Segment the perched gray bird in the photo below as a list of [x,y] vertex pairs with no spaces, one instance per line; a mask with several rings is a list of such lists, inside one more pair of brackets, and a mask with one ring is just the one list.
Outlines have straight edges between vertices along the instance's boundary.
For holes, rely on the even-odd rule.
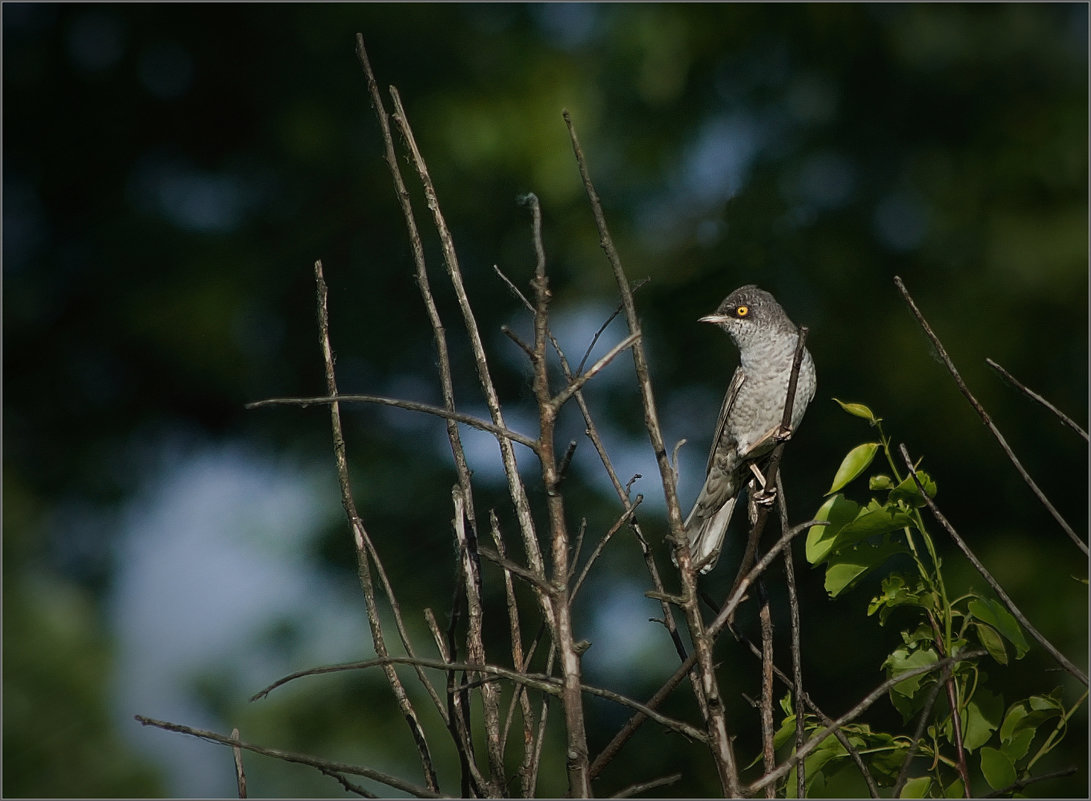
[[[722,404],[708,460],[705,483],[685,524],[693,564],[705,574],[715,566],[739,493],[751,476],[750,465],[772,451],[781,422],[798,338],[798,330],[771,294],[753,285],[747,285],[733,291],[712,314],[699,319],[717,325],[732,337],[740,351],[740,364],[733,376]],[[815,392],[816,374],[811,355],[804,349],[793,403],[790,430],[796,430]]]

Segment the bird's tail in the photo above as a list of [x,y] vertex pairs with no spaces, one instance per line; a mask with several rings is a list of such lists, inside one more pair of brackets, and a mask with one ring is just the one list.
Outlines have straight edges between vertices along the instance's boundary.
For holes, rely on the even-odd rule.
[[697,520],[697,507],[693,510],[685,522],[685,527],[690,549],[692,564],[699,566],[702,574],[709,572],[715,565],[719,557],[725,536],[738,496],[737,494],[730,498],[712,515]]

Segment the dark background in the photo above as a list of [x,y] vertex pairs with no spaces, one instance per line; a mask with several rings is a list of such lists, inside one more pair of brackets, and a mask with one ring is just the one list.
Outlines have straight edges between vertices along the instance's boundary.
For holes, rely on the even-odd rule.
[[[1088,21],[1086,4],[924,5],[3,5],[4,629],[4,795],[143,795],[211,793],[171,778],[141,744],[156,734],[138,729],[115,677],[134,641],[118,635],[119,575],[140,532],[129,512],[144,488],[215,448],[241,448],[259,462],[304,466],[320,477],[314,537],[296,547],[333,582],[353,581],[351,545],[340,515],[324,410],[243,410],[248,400],[324,392],[314,321],[312,262],[325,261],[341,389],[438,402],[434,351],[352,36],[362,31],[381,86],[397,85],[440,196],[513,426],[531,433],[529,373],[499,325],[527,332],[530,323],[492,270],[494,263],[524,288],[534,266],[527,216],[514,199],[529,190],[541,197],[558,336],[575,362],[617,301],[560,115],[571,110],[628,276],[652,280],[637,293],[667,443],[682,439],[682,504],[692,502],[734,350],[720,332],[695,322],[738,285],[755,282],[774,293],[797,323],[808,325],[820,388],[784,465],[793,520],[817,509],[843,453],[874,435],[830,398],[868,403],[938,482],[941,508],[1038,627],[1077,663],[1087,666],[1086,561],[1032,496],[933,355],[891,282],[901,275],[970,385],[1031,473],[1084,540],[1088,523],[1087,444],[998,379],[983,362],[989,356],[1085,426],[1088,406]],[[444,615],[450,600],[449,487],[455,477],[439,421],[362,407],[347,413],[349,452],[360,510],[418,625],[424,605]],[[315,683],[256,713],[244,698],[284,673],[323,659],[285,645],[282,654],[234,685],[215,661],[191,680],[222,731],[245,718],[253,741],[358,761],[415,779],[406,732],[377,677]],[[836,715],[881,679],[879,666],[899,635],[863,615],[873,584],[829,602],[818,571],[803,570],[806,671],[811,694]],[[627,358],[619,360],[589,392],[624,479],[642,472],[643,522],[667,568],[662,505]],[[577,621],[600,643],[655,636],[635,547],[612,545]],[[647,728],[623,769],[604,777],[600,793],[680,768],[694,771],[679,794],[715,791],[708,765],[673,752],[676,739]],[[620,512],[571,409],[561,436],[581,442],[569,486],[569,514],[598,536]],[[671,667],[663,638],[619,674],[603,644],[584,657],[590,681],[645,696]],[[1062,687],[1070,707],[1078,690],[1036,649],[1021,662],[986,669],[1005,702]],[[457,395],[465,410],[485,414],[432,231],[425,241],[441,311],[451,332]],[[1079,708],[1063,746],[1039,770],[1078,765],[1077,775],[1039,787],[1046,796],[1086,793],[1086,707]],[[757,691],[753,661],[723,647],[744,760],[756,753],[744,694]],[[257,795],[336,794],[335,783],[253,761]],[[493,507],[515,532],[492,445],[473,450],[482,510]],[[593,704],[591,750],[604,745],[621,713]],[[948,584],[981,584],[945,543]],[[231,778],[229,756],[209,746],[193,759]],[[564,792],[562,766],[547,762],[543,792]],[[362,635],[340,658],[366,658],[371,645]],[[301,636],[267,621],[270,643]],[[714,593],[726,590],[733,564],[709,580]],[[890,710],[875,709],[875,726],[900,727]],[[497,660],[504,658],[502,615],[496,614]],[[363,607],[355,598],[340,613],[359,622]],[[615,322],[596,354],[625,335]]]

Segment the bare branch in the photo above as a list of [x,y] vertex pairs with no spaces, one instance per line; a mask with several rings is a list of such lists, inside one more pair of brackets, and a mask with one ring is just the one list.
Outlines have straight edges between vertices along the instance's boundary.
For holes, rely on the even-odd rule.
[[982,649],[960,653],[954,656],[941,659],[935,663],[900,672],[883,682],[867,695],[850,710],[807,740],[803,747],[794,753],[773,771],[767,773],[747,787],[748,793],[754,793],[777,781],[789,772],[791,768],[803,760],[836,729],[857,718],[876,701],[887,693],[890,688],[908,679],[942,669],[959,661],[964,661],[987,655],[987,651]]
[[946,685],[948,679],[951,675],[951,667],[946,667],[940,679],[931,688],[919,716],[917,725],[894,787],[891,797],[900,798],[901,792],[909,778],[909,772],[913,760],[922,742],[925,729],[931,718],[932,712],[940,690]]
[[[285,676],[251,696],[251,701],[263,698],[276,689],[298,678],[378,667],[387,667],[399,664],[411,665],[446,671],[478,671],[554,696],[563,697],[565,689],[562,679],[542,674],[533,674],[496,665],[464,662],[453,662],[428,658],[401,656],[387,656],[367,660],[308,668]],[[664,726],[676,731],[692,740],[704,742],[706,738],[705,733],[688,724],[660,714],[646,705],[615,692],[582,683],[578,691],[607,699],[636,710]]]
[[242,756],[242,749],[239,744],[239,739],[240,733],[238,728],[234,728],[231,733],[233,757],[236,774],[238,798],[243,799],[247,798],[247,784],[244,766]]
[[[785,548],[783,553],[786,587],[789,606],[790,638],[790,646],[792,662],[792,679],[791,684],[796,724],[795,748],[801,747],[804,741],[803,720],[806,694],[803,686],[801,645],[800,640],[801,632],[800,611],[795,577],[794,562],[791,548]],[[782,534],[789,529],[786,495],[782,475],[778,472],[776,479],[776,486],[780,527]],[[869,783],[873,798],[878,796],[878,791],[857,750],[847,744],[847,738],[841,738]],[[806,793],[806,775],[805,766],[801,764],[797,772],[797,782],[796,793],[798,798],[803,798]]]
[[313,667],[291,673],[277,680],[251,696],[250,701],[262,699],[278,688],[299,678],[378,667],[386,667],[399,664],[414,665],[445,671],[479,671],[529,687],[553,695],[560,695],[561,687],[559,679],[543,674],[534,674],[494,665],[452,661],[420,657],[398,656],[384,656],[366,660]]
[[472,427],[492,434],[499,439],[512,440],[534,451],[538,448],[537,441],[511,430],[463,413],[423,403],[374,395],[356,394],[340,394],[336,396],[282,398],[273,398],[247,403],[244,408],[251,409],[276,405],[299,406],[303,408],[313,405],[321,405],[341,403],[371,403],[395,407],[429,414]]
[[[584,354],[576,368],[575,372],[577,375],[582,373],[584,367],[600,337],[613,320],[623,311],[624,304],[620,302],[611,315],[609,315],[592,337]],[[650,280],[648,277],[632,283],[631,290],[634,294]]]
[[574,601],[576,596],[587,577],[592,566],[615,533],[625,524],[631,520],[637,508],[643,500],[643,496],[638,496],[635,502],[627,508],[601,539],[584,566],[571,592],[570,603]]
[[611,796],[611,798],[628,798],[641,793],[660,787],[676,783],[681,777],[682,773],[678,773],[645,782],[634,784],[627,787]]
[[[759,608],[759,616],[761,636],[762,668],[760,717],[761,721],[763,764],[766,771],[774,769],[776,762],[773,738],[775,733],[773,709],[774,704],[773,693],[773,669],[774,665],[773,642],[773,629],[771,611],[768,595],[764,587],[764,582],[758,581],[760,603]],[[772,784],[766,788],[766,797],[774,798],[776,789]]]
[[[468,619],[466,638],[468,660],[473,664],[486,664],[483,635],[484,612],[481,597],[481,572],[476,539],[472,538],[466,530],[465,501],[460,487],[456,486],[452,488],[454,514],[452,522],[458,544],[464,590],[467,605]],[[499,699],[497,688],[492,683],[484,683],[482,687],[482,703],[490,771],[490,778],[486,786],[489,795],[502,795],[504,786],[504,761],[500,742]]]
[[[870,798],[879,798],[880,794],[878,786],[863,760],[859,750],[852,743],[843,731],[835,728],[833,735],[845,749],[856,765],[869,789]],[[803,705],[815,715],[826,726],[830,726],[834,720],[818,706],[805,690],[800,693]],[[806,738],[805,727],[798,722],[803,721],[803,711],[797,701],[796,708],[796,748],[802,747]],[[762,656],[761,649],[749,639],[738,632],[734,632],[739,641],[745,644],[753,656],[760,660]],[[773,669],[774,675],[790,690],[794,685],[793,680],[774,664]],[[802,764],[798,766],[797,775],[805,775]],[[797,797],[804,797],[803,793]]]
[[[704,635],[704,624],[697,604],[696,581],[685,537],[677,494],[676,477],[668,458],[658,419],[647,360],[641,342],[636,342],[632,348],[635,369],[641,391],[645,423],[659,469],[667,505],[670,535],[675,545],[683,586],[683,607],[697,657],[700,681],[694,683],[695,695],[708,725],[710,748],[725,795],[738,796],[740,791],[737,768],[718,686],[709,642]],[[612,268],[622,301],[630,334],[640,334],[640,327],[631,288],[610,235],[600,200],[591,179],[569,112],[564,109],[563,116],[567,125],[573,150],[600,236],[600,244]]]
[[[754,566],[748,576],[744,578],[736,592],[731,596],[707,630],[709,636],[713,641],[725,625],[753,580],[768,567],[780,552],[795,536],[815,525],[828,525],[828,521],[809,521],[793,528],[782,536],[774,545]],[[632,717],[595,759],[590,770],[592,777],[597,776],[616,755],[621,748],[648,718],[639,712]],[[658,707],[697,664],[698,657],[695,651],[684,659],[675,672],[643,706],[653,709]],[[658,593],[644,593],[650,597],[657,597]]]
[[322,759],[304,754],[259,746],[211,731],[135,715],[134,718],[143,725],[192,736],[211,742],[242,749],[289,762],[311,766],[323,771],[330,771],[362,776],[417,797],[428,798],[439,798],[444,797],[434,790],[409,783],[390,775],[364,767]]
[[1084,686],[1088,686],[1088,675],[1082,671],[1069,660],[1046,638],[1035,628],[1007,594],[1002,587],[980,561],[938,508],[934,501],[925,492],[904,444],[900,444],[899,450],[923,498],[933,515],[974,567],[979,572],[1008,610],[1042,647],[1068,672],[1080,681]]
[[590,782],[587,771],[589,758],[582,700],[580,693],[581,675],[580,654],[576,647],[569,597],[569,542],[562,494],[557,490],[560,479],[556,459],[554,438],[556,418],[559,406],[551,400],[546,359],[548,335],[548,311],[551,298],[545,267],[545,256],[541,238],[541,213],[538,198],[531,193],[522,198],[532,211],[532,237],[537,258],[532,284],[534,291],[534,369],[533,388],[538,407],[540,432],[538,455],[545,492],[550,534],[552,592],[543,606],[552,606],[551,631],[561,667],[564,690],[562,697],[566,737],[566,765],[569,781],[569,794],[576,797],[590,797]]
[[900,277],[895,275],[894,281],[907,304],[954,380],[959,390],[975,410],[1023,479],[1069,537],[1085,555],[1089,554],[1088,545],[1081,540],[1069,524],[1064,519],[1027,472],[983,407],[970,391],[960,375],[939,339],[919,310]]
[[1088,432],[1039,394],[1031,390],[1012,376],[1006,369],[990,358],[986,358],[986,364],[997,372],[1008,382],[1028,397],[1037,402],[1053,413],[1059,419],[1061,423],[1073,429],[1086,441],[1090,441]]
[[1019,779],[1010,785],[1006,787],[984,794],[981,798],[1010,797],[1015,797],[1014,794],[1033,784],[1064,777],[1076,773],[1078,769],[1074,766],[1065,768],[1036,776],[1029,776]]
[[[523,757],[518,771],[523,797],[531,797],[534,792],[533,773],[534,758],[533,715],[527,694],[520,684],[513,695],[501,739],[501,751],[505,750],[509,730],[514,718],[515,707],[518,703],[522,715],[523,727],[522,747]],[[517,670],[526,671],[529,666],[529,657],[524,655],[518,606],[510,571],[504,568],[504,582],[510,628],[512,663]],[[498,561],[507,562],[506,549],[495,511],[490,510],[490,528],[497,551]]]
[[[431,292],[424,252],[412,207],[396,154],[391,133],[389,116],[387,112],[367,55],[362,35],[356,33],[356,52],[366,77],[369,92],[380,126],[384,147],[384,158],[388,166],[406,226],[414,259],[416,281],[430,322],[437,351],[437,360],[445,410],[455,412],[453,384],[445,331]],[[467,516],[472,528],[476,534],[476,523],[470,474],[458,430],[452,418],[447,418],[447,431],[461,487],[467,502]]]
[[[317,310],[319,326],[319,342],[323,356],[328,394],[335,399],[330,405],[332,435],[343,506],[353,533],[357,558],[357,572],[365,598],[365,603],[375,652],[382,657],[387,655],[387,651],[369,563],[368,536],[362,520],[357,512],[351,491],[345,442],[342,431],[332,348],[330,343],[327,299],[328,291],[323,274],[322,262],[317,260],[314,266],[317,291]],[[412,704],[392,666],[386,666],[383,670],[404,718],[408,724],[420,758],[428,787],[433,791],[438,790],[438,782],[425,735]]]
[[[660,470],[667,502],[669,519],[672,533],[679,542],[683,541],[682,520],[674,476],[668,460],[658,420],[646,357],[641,343],[637,343],[632,349],[635,367],[642,394],[646,426]],[[569,112],[565,109],[562,113],[569,130],[570,138],[576,160],[600,235],[600,244],[613,270],[623,305],[630,334],[637,334],[641,331],[631,288],[608,230],[600,199],[590,177],[583,154]]]
[[508,572],[518,576],[543,593],[548,594],[552,591],[552,587],[544,576],[535,573],[531,570],[516,563],[509,558],[484,546],[479,546],[479,553],[490,561],[496,564]]
[[592,378],[608,365],[618,354],[634,345],[642,336],[638,333],[630,335],[613,347],[590,368],[585,372],[580,374],[552,399],[552,405],[558,409],[563,405]]

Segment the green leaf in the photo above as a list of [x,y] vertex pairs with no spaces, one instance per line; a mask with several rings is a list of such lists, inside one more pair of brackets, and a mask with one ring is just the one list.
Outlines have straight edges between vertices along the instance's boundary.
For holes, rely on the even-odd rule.
[[[907,584],[903,576],[895,573],[882,580],[882,593],[872,598],[867,611],[868,617],[879,612],[879,621],[881,625],[885,625],[887,618],[895,608],[903,606],[911,606],[929,609],[934,606],[935,600],[932,593],[927,592],[919,578],[911,585]],[[926,639],[932,638],[930,630]]]
[[992,627],[1010,642],[1015,648],[1017,660],[1021,658],[1029,651],[1029,646],[1026,640],[1021,626],[1011,613],[998,600],[987,598],[976,598],[969,601],[967,608],[972,616]]
[[881,591],[879,595],[873,597],[869,603],[866,615],[871,616],[884,607],[902,605],[907,594],[904,578],[897,574],[884,578],[881,584]]
[[830,735],[803,761],[808,775],[821,772],[822,768],[832,759],[845,756],[847,752],[836,738]]
[[891,556],[906,552],[905,546],[897,541],[889,540],[877,546],[866,543],[860,543],[849,548],[839,549],[830,557],[825,580],[825,588],[831,597],[836,597],[867,573],[885,563]]
[[969,751],[977,750],[991,739],[993,733],[999,728],[1003,709],[1000,697],[979,686],[972,699],[967,703],[963,713],[963,745]]
[[847,403],[835,398],[832,399],[840,405],[843,410],[852,415],[866,420],[873,425],[877,424],[882,419],[875,416],[868,406],[858,403]]
[[873,492],[885,491],[892,489],[894,485],[890,476],[883,474],[878,474],[870,477],[869,482],[869,490]]
[[872,442],[859,445],[850,450],[843,459],[835,475],[831,488],[827,491],[827,495],[837,492],[867,469],[873,460],[881,444]]
[[1062,716],[1065,711],[1062,704],[1056,699],[1049,696],[1035,695],[1012,704],[1008,711],[1000,728],[1001,742],[1014,742],[1016,737],[1023,731],[1035,732],[1040,726],[1054,718]]
[[979,622],[974,627],[979,640],[996,662],[1006,665],[1009,662],[1003,640],[997,631],[990,626]]
[[[895,501],[901,501],[913,507],[920,507],[925,505],[925,501],[914,478],[910,475],[891,491],[890,500]],[[934,498],[937,491],[937,486],[932,478],[923,471],[916,471],[916,475],[929,498]]]
[[981,771],[992,790],[999,790],[1009,786],[1015,782],[1017,777],[1014,765],[1004,753],[994,748],[987,746],[981,749]]
[[779,700],[779,705],[781,709],[787,717],[793,717],[795,713],[794,705],[791,691],[787,691]]
[[1023,758],[1027,753],[1037,731],[1029,728],[1020,731],[1010,738],[1006,740],[1002,739],[1001,749],[1004,753],[1013,763]]
[[903,787],[900,798],[926,798],[932,781],[930,776],[922,776],[907,781]]
[[824,502],[814,516],[814,520],[828,520],[830,524],[826,526],[813,526],[809,529],[806,539],[805,554],[809,563],[818,564],[825,560],[840,530],[847,524],[856,518],[860,510],[860,505],[840,495],[835,495]]
[[895,506],[880,506],[876,508],[866,508],[861,511],[854,520],[844,526],[837,534],[836,548],[840,548],[873,536],[901,530],[910,524],[913,518],[910,513]]
[[[905,648],[898,648],[892,652],[882,666],[888,670],[892,678],[900,674],[922,666],[935,664],[939,659],[933,650],[919,650],[909,651]],[[889,692],[912,697],[920,688],[922,682],[932,677],[932,673],[923,673],[908,678],[894,685]]]
[[[774,737],[774,747],[778,749],[785,745],[793,740],[796,729],[796,720],[794,715],[784,718]],[[758,759],[763,755],[759,754]]]

